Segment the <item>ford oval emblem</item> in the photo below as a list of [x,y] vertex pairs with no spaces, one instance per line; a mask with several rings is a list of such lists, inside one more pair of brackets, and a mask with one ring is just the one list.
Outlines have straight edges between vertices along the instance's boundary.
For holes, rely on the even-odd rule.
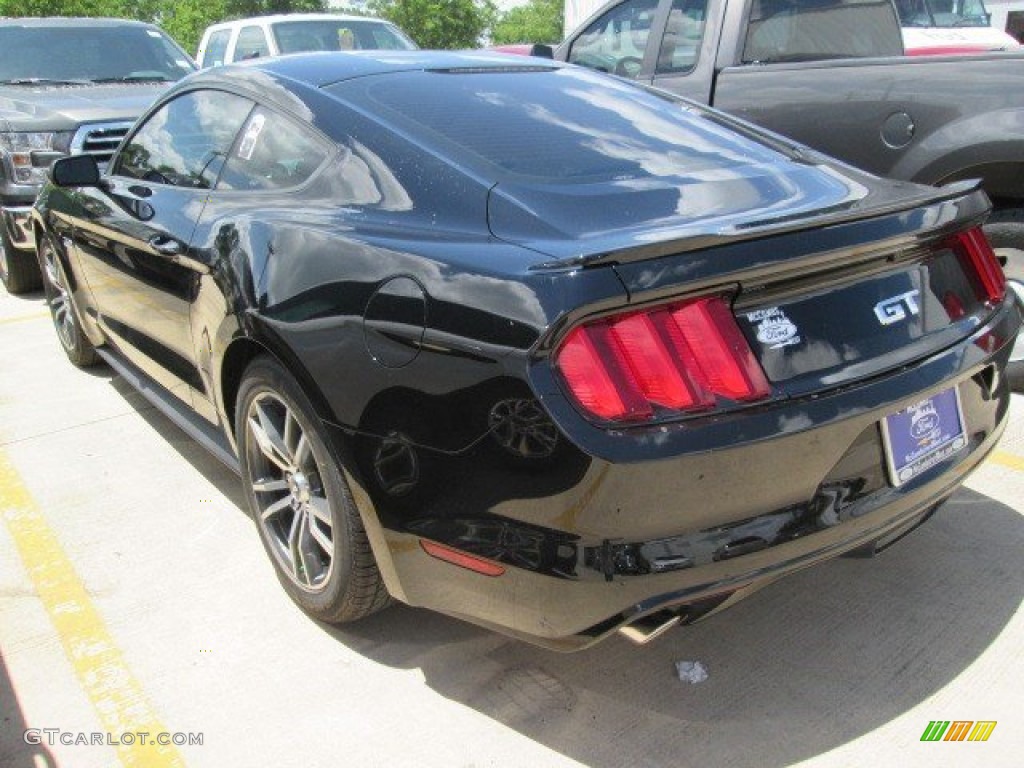
[[914,439],[921,440],[929,438],[938,428],[940,423],[940,419],[938,414],[930,404],[913,414],[910,431]]

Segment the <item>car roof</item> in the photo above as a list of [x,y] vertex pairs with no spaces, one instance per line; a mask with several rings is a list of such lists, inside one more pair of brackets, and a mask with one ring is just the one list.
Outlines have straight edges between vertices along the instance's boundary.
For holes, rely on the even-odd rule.
[[299,21],[355,21],[384,24],[389,22],[378,18],[354,15],[321,13],[292,13],[250,17],[216,23],[209,26],[206,31],[218,31],[224,29],[228,29],[238,26],[257,24],[270,24]]
[[37,28],[54,27],[65,27],[69,28],[80,27],[122,27],[133,26],[151,28],[155,26],[142,21],[102,17],[30,17],[8,18],[0,17],[0,27],[33,27]]
[[247,73],[256,68],[279,78],[318,88],[359,77],[392,73],[431,70],[452,70],[507,71],[511,69],[553,69],[563,67],[561,63],[502,53],[481,51],[440,51],[418,50],[406,51],[384,50],[362,50],[341,52],[315,52],[244,61],[207,70],[189,80],[195,84],[199,78],[236,80],[240,83],[248,80]]

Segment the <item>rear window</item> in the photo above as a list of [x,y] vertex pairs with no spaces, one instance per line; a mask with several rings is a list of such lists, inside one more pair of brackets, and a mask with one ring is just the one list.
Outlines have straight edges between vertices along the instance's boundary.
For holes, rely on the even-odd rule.
[[82,26],[56,27],[0,26],[0,81],[32,78],[62,80],[115,80],[124,78],[144,80],[176,80],[195,69],[189,57],[165,35],[154,28],[137,26]]
[[904,55],[899,21],[892,0],[808,0],[798,3],[787,0],[754,0],[751,6],[743,56],[743,63],[795,62],[828,59]]
[[355,79],[329,86],[328,90],[392,124],[401,132],[428,143],[437,153],[457,161],[486,165],[488,171],[562,181],[607,181],[708,172],[744,164],[777,161],[779,157],[774,151],[691,113],[685,103],[585,69],[534,67],[488,70],[457,70],[449,72],[412,72]]
[[339,19],[335,20],[281,22],[273,24],[272,31],[281,54],[315,51],[376,50],[411,50],[416,48],[415,44],[395,27],[380,22]]

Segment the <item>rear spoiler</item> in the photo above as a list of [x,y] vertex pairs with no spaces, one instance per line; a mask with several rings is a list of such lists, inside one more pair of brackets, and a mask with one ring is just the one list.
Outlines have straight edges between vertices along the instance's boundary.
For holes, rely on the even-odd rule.
[[903,186],[898,197],[862,200],[823,210],[748,222],[741,225],[712,229],[699,225],[674,227],[655,234],[656,242],[593,254],[587,254],[549,261],[532,266],[530,271],[560,271],[638,262],[771,236],[797,232],[810,226],[827,227],[915,211],[921,223],[920,228],[937,231],[975,219],[982,220],[991,209],[991,203],[980,187],[981,180],[971,179],[955,182],[940,188],[918,187],[910,195]]

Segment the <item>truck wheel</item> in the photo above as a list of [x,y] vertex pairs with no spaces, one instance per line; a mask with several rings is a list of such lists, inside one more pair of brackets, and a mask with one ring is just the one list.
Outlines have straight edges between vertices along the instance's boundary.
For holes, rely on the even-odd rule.
[[[1024,330],[1017,336],[1007,369],[1007,376],[1011,391],[1020,393],[1024,393]],[[1024,251],[1015,251],[1017,258],[1016,262],[1013,266],[1007,265],[1006,269],[1008,280],[1009,289],[1015,293],[1020,311],[1024,316],[1024,273],[1021,269]]]
[[994,249],[998,249],[997,254],[1008,279],[1024,283],[1024,208],[1013,208],[994,211],[984,229],[985,233]]
[[[1015,292],[1022,313],[1024,313],[1024,208],[1002,210],[994,212],[985,228],[985,232],[1002,264],[1011,290]],[[1024,393],[1024,334],[1019,334],[1015,344],[1007,370],[1007,376],[1012,391]]]
[[8,235],[6,226],[0,216],[0,279],[9,293],[13,295],[22,294],[40,287],[41,283],[40,271],[34,254],[14,248]]
[[261,356],[251,363],[242,378],[236,408],[236,434],[245,495],[262,541],[286,592],[308,615],[328,623],[342,623],[362,618],[388,605],[390,601],[343,473],[327,446],[320,420],[293,377],[273,359]]

